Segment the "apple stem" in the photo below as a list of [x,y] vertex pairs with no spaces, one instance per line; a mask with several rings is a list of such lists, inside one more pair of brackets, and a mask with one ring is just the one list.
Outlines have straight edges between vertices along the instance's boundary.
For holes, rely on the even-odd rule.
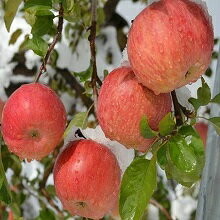
[[48,62],[50,55],[54,48],[56,44],[59,40],[61,37],[63,26],[63,17],[64,11],[62,3],[60,3],[59,16],[58,14],[59,19],[58,21],[57,32],[54,38],[52,43],[49,46],[46,54],[44,58],[39,71],[36,77],[35,82],[36,83],[38,82],[41,76],[45,71],[46,73],[46,66]]
[[177,126],[181,126],[183,123],[182,115],[181,112],[181,108],[177,98],[175,90],[174,89],[171,93],[173,103],[174,107],[174,110],[175,114],[174,112],[176,119],[176,124]]
[[102,84],[102,82],[98,76],[97,72],[96,57],[96,46],[95,42],[96,38],[96,30],[97,20],[96,22],[97,16],[97,0],[92,0],[91,3],[91,10],[92,16],[91,25],[88,30],[90,30],[90,34],[88,39],[90,43],[91,60],[92,68],[93,68],[91,81],[90,84],[93,89],[94,102],[95,108],[96,109],[98,97],[97,82],[100,87]]

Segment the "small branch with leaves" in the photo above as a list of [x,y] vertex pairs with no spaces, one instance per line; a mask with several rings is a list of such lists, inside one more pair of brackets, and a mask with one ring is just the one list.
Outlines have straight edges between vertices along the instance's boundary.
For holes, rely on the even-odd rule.
[[59,16],[58,24],[57,28],[57,32],[54,38],[52,43],[51,43],[43,60],[42,64],[38,73],[36,77],[35,82],[38,82],[39,80],[39,79],[44,72],[46,72],[46,66],[48,62],[50,55],[54,48],[57,43],[61,37],[63,26],[63,19],[64,11],[62,3],[60,3]]
[[90,44],[91,60],[93,70],[92,73],[91,86],[93,89],[93,91],[95,110],[97,106],[98,93],[97,84],[97,82],[100,87],[102,84],[102,82],[98,76],[97,72],[96,57],[96,42],[95,44],[96,36],[96,30],[97,20],[96,22],[97,16],[97,0],[92,0],[91,5],[91,15],[92,13],[91,25],[89,28],[90,32],[89,39]]

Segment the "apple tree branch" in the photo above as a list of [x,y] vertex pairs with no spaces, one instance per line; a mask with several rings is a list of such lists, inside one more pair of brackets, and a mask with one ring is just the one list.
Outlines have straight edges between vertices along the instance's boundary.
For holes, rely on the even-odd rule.
[[89,40],[90,44],[91,60],[93,70],[92,73],[91,86],[93,90],[93,92],[95,108],[96,110],[98,94],[97,84],[97,82],[100,87],[102,84],[102,83],[98,76],[97,72],[96,57],[96,42],[95,44],[96,36],[96,30],[97,20],[96,22],[97,16],[97,0],[92,0],[91,3],[91,15],[92,13],[91,25],[89,29],[90,31]]
[[49,59],[50,55],[54,48],[56,44],[59,40],[61,37],[63,26],[63,19],[64,11],[62,3],[60,3],[59,16],[58,24],[57,28],[57,32],[54,38],[52,43],[49,46],[46,54],[43,60],[42,64],[38,73],[36,77],[35,82],[38,82],[39,80],[39,79],[43,73],[44,72],[46,72],[46,66]]

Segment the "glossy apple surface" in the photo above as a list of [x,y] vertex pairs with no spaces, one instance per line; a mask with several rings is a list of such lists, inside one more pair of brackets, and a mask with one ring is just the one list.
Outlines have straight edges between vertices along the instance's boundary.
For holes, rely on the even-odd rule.
[[72,141],[60,155],[57,160],[54,169],[54,181],[56,192],[63,205],[64,209],[68,210],[72,214],[94,219],[100,219],[113,208],[118,198],[121,172],[117,161],[112,152],[105,146],[91,140]]
[[211,18],[205,8],[191,0],[161,0],[155,2],[141,12],[134,20],[128,36],[127,51],[128,49],[128,57],[133,70],[140,82],[157,94],[166,93],[195,81],[204,73],[209,66],[212,54],[214,38]]
[[12,94],[4,106],[2,117],[2,131],[3,137],[10,151],[18,155],[21,159],[25,158],[29,160],[35,159],[39,160],[50,153],[58,145],[62,138],[66,123],[66,114],[64,106],[59,98],[53,90],[46,86],[38,83],[29,84],[23,85]]
[[150,126],[153,130],[157,130],[159,122],[167,113],[171,111],[171,101],[170,94],[161,94],[157,96],[151,91],[139,83],[136,78],[130,67],[121,67],[111,72],[106,78],[101,88],[98,101],[97,114],[100,125],[106,136],[111,139],[119,142],[128,148],[134,148],[140,151],[146,151],[154,140],[155,139],[146,139],[141,136],[140,131],[140,122],[143,116],[147,117]]

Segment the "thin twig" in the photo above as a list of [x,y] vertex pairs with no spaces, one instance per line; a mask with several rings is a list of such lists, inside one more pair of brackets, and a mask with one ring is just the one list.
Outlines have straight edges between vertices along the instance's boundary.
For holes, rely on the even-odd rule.
[[153,199],[152,200],[151,198],[150,203],[156,207],[165,215],[168,220],[172,220],[172,218],[169,213],[160,203]]
[[40,77],[43,73],[44,72],[46,72],[46,66],[51,53],[53,50],[57,42],[58,42],[61,37],[61,35],[63,27],[63,15],[64,11],[62,3],[60,3],[59,16],[58,24],[57,28],[57,32],[54,38],[52,43],[51,43],[43,60],[42,64],[35,80],[35,82],[38,82]]
[[96,57],[96,46],[95,42],[96,38],[96,29],[97,21],[96,23],[97,13],[97,0],[92,0],[91,3],[91,9],[92,19],[90,29],[89,27],[90,33],[89,40],[90,44],[91,60],[92,65],[93,69],[92,73],[91,86],[93,89],[93,91],[95,110],[97,105],[98,92],[97,87],[97,82],[100,87],[102,84],[102,83],[98,76],[97,72]]
[[176,94],[175,90],[174,89],[171,93],[174,107],[175,114],[176,120],[176,124],[177,126],[181,126],[183,123],[181,112],[180,104],[179,104]]

